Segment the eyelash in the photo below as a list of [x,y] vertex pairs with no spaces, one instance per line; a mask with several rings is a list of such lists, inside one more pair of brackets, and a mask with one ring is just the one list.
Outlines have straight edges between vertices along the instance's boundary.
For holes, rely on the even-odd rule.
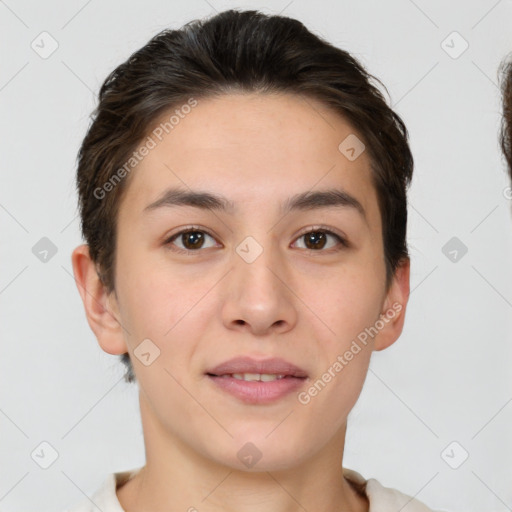
[[[300,234],[295,240],[298,240],[308,234],[313,233],[323,233],[332,236],[338,240],[342,247],[340,248],[332,248],[325,250],[321,249],[317,250],[313,249],[301,249],[311,253],[316,253],[325,252],[329,253],[349,248],[351,246],[346,239],[340,235],[323,226],[315,226]],[[198,232],[206,234],[214,239],[216,238],[207,231],[198,226],[191,226],[174,234],[165,241],[164,245],[169,247],[173,251],[182,254],[191,255],[195,253],[201,252],[202,248],[195,250],[186,250],[175,246],[171,247],[174,240],[184,234],[192,232]]]

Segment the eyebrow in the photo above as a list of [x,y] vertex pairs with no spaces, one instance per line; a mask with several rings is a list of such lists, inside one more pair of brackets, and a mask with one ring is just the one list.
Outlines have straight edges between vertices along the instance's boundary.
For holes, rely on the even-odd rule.
[[[305,211],[331,207],[344,208],[351,208],[357,211],[366,220],[365,210],[360,202],[354,197],[342,189],[332,189],[317,191],[309,191],[297,194],[287,199],[281,206],[281,214],[286,214],[293,211]],[[169,188],[158,199],[145,207],[144,212],[152,211],[164,207],[188,206],[211,211],[220,211],[232,214],[237,211],[235,203],[225,197],[207,192],[186,190],[175,188]]]

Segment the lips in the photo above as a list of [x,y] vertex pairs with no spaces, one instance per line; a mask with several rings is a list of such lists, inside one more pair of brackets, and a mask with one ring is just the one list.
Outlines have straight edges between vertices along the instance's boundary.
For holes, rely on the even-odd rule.
[[245,356],[241,356],[226,361],[206,371],[206,375],[219,377],[224,376],[230,376],[242,374],[278,375],[284,377],[307,378],[307,374],[305,370],[281,358],[275,358],[260,360]]
[[260,360],[249,357],[237,357],[211,368],[205,373],[210,383],[223,393],[227,393],[243,403],[253,405],[261,405],[274,403],[298,391],[305,386],[308,376],[305,370],[289,362],[279,358]]

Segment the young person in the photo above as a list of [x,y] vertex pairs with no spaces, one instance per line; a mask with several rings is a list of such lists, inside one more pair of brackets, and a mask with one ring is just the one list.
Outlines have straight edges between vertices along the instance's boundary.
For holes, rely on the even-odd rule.
[[75,510],[117,511],[316,511],[424,512],[430,510],[419,501],[342,466],[347,419],[363,387],[372,351],[383,350],[396,341],[402,331],[409,292],[409,260],[406,241],[406,191],[414,169],[406,128],[397,114],[391,110],[366,70],[350,55],[311,33],[298,20],[251,11],[230,10],[175,30],[162,31],[108,76],[99,93],[99,104],[78,155],[77,183],[83,235],[87,243],[76,248],[72,256],[73,269],[90,326],[104,352],[121,355],[127,367],[126,379],[138,383],[146,456],[145,467],[111,474],[100,489]]

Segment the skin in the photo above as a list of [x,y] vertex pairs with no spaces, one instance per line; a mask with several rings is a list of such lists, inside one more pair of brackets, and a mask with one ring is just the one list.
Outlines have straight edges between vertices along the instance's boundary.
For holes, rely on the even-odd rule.
[[[140,404],[146,451],[146,467],[116,492],[124,510],[182,510],[255,512],[260,511],[368,511],[368,503],[343,477],[342,463],[347,420],[364,384],[372,351],[390,347],[402,331],[409,290],[409,260],[402,262],[386,289],[381,219],[367,152],[350,162],[337,147],[353,130],[343,118],[317,101],[288,94],[265,95],[252,93],[204,99],[136,166],[119,208],[115,293],[108,294],[99,280],[85,244],[76,248],[71,258],[89,324],[103,350],[110,354],[130,353],[140,390]],[[308,389],[350,346],[354,338],[398,302],[403,308],[306,406],[298,402],[296,391],[269,405],[248,405],[220,390],[204,375],[206,370],[234,356],[281,357],[308,371],[308,378],[302,389]],[[206,191],[226,196],[235,203],[236,213],[207,211],[185,205],[142,211],[169,187]],[[302,192],[335,188],[341,188],[362,203],[364,216],[352,207],[331,207],[280,214],[279,207],[289,197]],[[185,236],[165,245],[170,236],[195,224],[208,233],[201,248],[183,255],[171,249],[195,247]],[[303,234],[314,230],[318,223],[347,238],[350,245],[346,248],[330,235],[322,247],[309,249]],[[160,357],[145,367],[132,352],[147,337],[160,348]],[[234,249],[249,235],[264,249],[256,260],[247,264]],[[249,441],[263,454],[258,463],[249,469],[237,458],[237,452]]]

